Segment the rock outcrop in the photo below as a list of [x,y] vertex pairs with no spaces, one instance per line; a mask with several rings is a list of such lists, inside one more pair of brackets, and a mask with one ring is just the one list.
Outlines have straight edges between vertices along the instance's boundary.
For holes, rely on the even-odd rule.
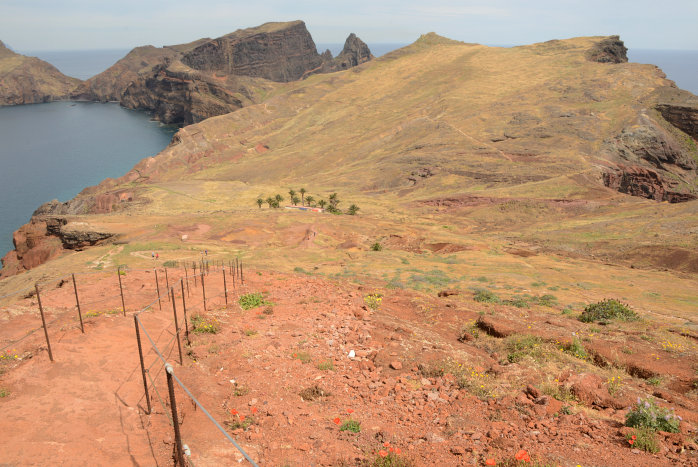
[[347,39],[343,52],[335,58],[327,54],[319,55],[310,34],[302,20],[283,23],[267,23],[257,27],[242,29],[215,39],[201,39],[191,43],[160,48],[149,46],[136,48],[109,69],[85,82],[74,94],[76,98],[105,101],[118,100],[124,107],[149,111],[163,123],[192,124],[213,116],[221,115],[258,102],[277,82],[287,82],[300,79],[312,73],[338,71],[356,66],[373,58],[366,44],[353,34]]
[[120,101],[123,93],[132,82],[136,81],[143,75],[150,75],[154,67],[165,63],[177,55],[176,51],[166,47],[159,48],[149,45],[133,49],[123,58],[103,72],[83,82],[73,93],[73,99],[89,100],[105,102],[110,101]]
[[588,60],[603,63],[623,63],[628,62],[627,51],[627,47],[625,47],[624,42],[620,40],[620,36],[610,36],[600,41],[586,53]]
[[115,234],[97,229],[84,222],[71,222],[61,217],[33,217],[31,221],[16,231],[13,236],[13,242],[15,249],[9,252],[2,260],[3,267],[0,271],[0,277],[7,277],[33,268],[59,256],[66,250],[79,250],[99,243],[115,236]]
[[323,63],[322,67],[317,71],[324,73],[340,71],[354,67],[371,60],[374,58],[368,46],[352,32],[345,42],[342,52],[336,57],[332,58],[331,52],[327,49],[322,55]]
[[66,76],[52,65],[37,58],[24,56],[13,52],[0,41],[0,106],[39,103],[68,99],[70,98],[72,90],[82,82],[78,79]]
[[[612,170],[603,174],[604,185],[624,193],[661,201],[682,202],[698,198],[695,181],[698,165],[697,150],[691,137],[682,133],[687,141],[681,142],[670,130],[663,128],[644,113],[639,118],[639,123],[625,129],[616,137],[606,143],[612,160],[618,163]],[[685,120],[677,117],[681,121]]]

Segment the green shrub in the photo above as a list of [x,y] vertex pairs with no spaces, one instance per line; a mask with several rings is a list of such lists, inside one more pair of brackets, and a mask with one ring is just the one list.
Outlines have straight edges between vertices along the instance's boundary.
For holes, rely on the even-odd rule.
[[204,333],[209,333],[213,334],[217,333],[220,329],[219,323],[215,319],[206,317],[202,315],[193,315],[190,319],[192,326],[192,332],[201,334]]
[[626,305],[614,299],[606,299],[594,304],[587,305],[579,318],[580,321],[589,323],[596,321],[608,321],[613,319],[617,319],[625,321],[634,321],[639,319],[638,315]]
[[626,435],[626,439],[629,443],[631,447],[646,451],[652,453],[657,453],[660,449],[659,444],[655,436],[654,430],[647,428],[638,428],[631,433]]
[[372,244],[370,248],[373,251],[381,251],[382,249],[382,245],[378,242],[376,242]]
[[526,299],[519,297],[513,297],[512,299],[508,299],[503,301],[502,303],[508,305],[513,306],[519,308],[529,308],[529,305]]
[[374,310],[374,311],[379,309],[382,303],[382,295],[377,293],[373,293],[375,294],[370,294],[365,296],[364,298],[364,302],[370,309]]
[[349,431],[355,433],[359,433],[360,431],[360,422],[350,419],[342,423],[340,427],[340,431]]
[[168,268],[174,268],[178,266],[178,262],[173,260],[169,260],[163,263],[163,267]]
[[265,301],[262,293],[249,293],[247,294],[243,294],[239,299],[239,304],[243,310],[247,310],[255,308],[260,306],[270,304]]
[[332,360],[325,360],[318,363],[317,366],[318,369],[324,371],[329,370],[334,371],[335,369],[334,365]]
[[490,291],[486,289],[479,289],[474,293],[473,299],[478,302],[489,303],[499,303],[501,301],[497,295]]
[[626,416],[626,426],[637,428],[647,428],[656,431],[658,430],[675,433],[679,432],[679,425],[682,417],[676,415],[671,411],[665,408],[658,406],[652,399],[643,400],[638,398],[637,402],[630,410]]
[[371,462],[365,465],[372,467],[412,467],[413,463],[406,459],[400,457],[397,453],[393,452],[389,452],[384,450],[384,455],[377,453],[375,458]]
[[535,336],[515,336],[508,339],[506,346],[508,353],[507,358],[509,362],[514,363],[521,361],[523,358],[528,356],[532,358],[536,361],[544,361],[546,358],[546,354],[542,339]]
[[580,359],[584,360],[588,360],[589,356],[584,346],[579,338],[575,337],[571,344],[567,345],[565,351],[570,354]]

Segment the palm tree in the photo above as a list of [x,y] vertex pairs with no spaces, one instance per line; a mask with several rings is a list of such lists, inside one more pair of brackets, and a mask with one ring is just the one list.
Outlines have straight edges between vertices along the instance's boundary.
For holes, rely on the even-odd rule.
[[265,201],[261,198],[258,198],[256,201],[256,202],[258,205],[261,210],[262,205],[264,202]]
[[353,204],[348,208],[348,209],[347,213],[350,215],[355,215],[360,209],[357,205]]
[[304,195],[306,192],[305,188],[301,188],[299,191],[301,194],[301,201],[304,207]]
[[324,199],[320,199],[317,204],[322,208],[324,209],[324,208],[327,203]]
[[310,195],[305,198],[305,199],[308,203],[309,206],[311,206],[314,200],[315,200],[313,196]]
[[273,205],[275,201],[273,198],[269,197],[264,201],[268,204],[270,208],[274,206]]
[[290,189],[288,193],[289,193],[290,198],[293,199],[293,198],[296,194],[295,190],[291,189]]
[[300,200],[297,196],[293,196],[292,198],[292,202],[294,206],[298,204]]
[[337,193],[334,193],[329,196],[329,200],[330,204],[335,209],[340,202],[337,197]]
[[278,195],[275,195],[275,200],[277,204],[277,205],[281,203],[284,199],[280,194],[276,194]]

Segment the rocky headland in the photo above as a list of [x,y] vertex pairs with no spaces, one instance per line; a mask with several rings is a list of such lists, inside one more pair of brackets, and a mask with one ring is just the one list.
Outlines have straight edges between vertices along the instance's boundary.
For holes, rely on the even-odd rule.
[[82,82],[78,79],[66,76],[52,65],[35,57],[29,57],[13,52],[0,41],[0,106],[30,104],[69,99],[74,88]]
[[275,88],[275,84],[298,80],[313,74],[339,71],[359,65],[373,58],[366,44],[352,33],[349,37],[341,54],[334,58],[326,52],[320,55],[310,34],[302,20],[283,23],[267,23],[257,27],[242,29],[215,39],[202,39],[186,44],[156,48],[149,46],[136,48],[111,68],[85,82],[75,94],[76,98],[106,101],[118,101],[126,108],[147,110],[163,123],[186,124],[196,123],[210,117],[228,113],[245,106],[261,102],[267,94]]

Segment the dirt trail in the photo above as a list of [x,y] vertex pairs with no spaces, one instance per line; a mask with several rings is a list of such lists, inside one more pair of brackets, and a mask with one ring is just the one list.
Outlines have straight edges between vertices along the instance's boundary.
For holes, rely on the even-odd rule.
[[[29,361],[10,372],[4,380],[6,386],[18,389],[2,402],[3,415],[0,419],[0,430],[3,434],[2,462],[12,465],[53,465],[59,458],[61,465],[162,465],[162,459],[156,459],[140,415],[143,395],[132,315],[126,316],[105,316],[89,321],[84,336],[77,328],[54,334],[52,344],[55,363],[50,362],[46,351],[41,351]],[[161,329],[170,324],[163,314],[143,314],[143,322],[151,329]]]

